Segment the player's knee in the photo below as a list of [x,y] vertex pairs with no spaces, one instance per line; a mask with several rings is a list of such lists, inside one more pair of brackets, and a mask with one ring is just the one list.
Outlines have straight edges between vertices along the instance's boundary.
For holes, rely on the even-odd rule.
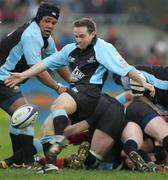
[[64,109],[65,105],[64,101],[59,101],[61,100],[57,99],[52,103],[50,110],[51,108],[51,111],[54,111],[58,109]]

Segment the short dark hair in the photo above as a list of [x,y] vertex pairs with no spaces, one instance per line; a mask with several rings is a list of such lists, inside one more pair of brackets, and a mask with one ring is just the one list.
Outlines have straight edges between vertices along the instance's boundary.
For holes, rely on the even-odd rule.
[[79,19],[78,19],[73,22],[73,26],[76,27],[87,27],[89,33],[91,33],[95,31],[96,31],[96,25],[95,21],[91,18],[81,18]]

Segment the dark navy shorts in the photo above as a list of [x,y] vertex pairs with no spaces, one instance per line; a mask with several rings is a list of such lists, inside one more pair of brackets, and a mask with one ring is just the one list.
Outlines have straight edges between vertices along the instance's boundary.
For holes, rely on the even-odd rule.
[[132,121],[137,123],[137,124],[141,126],[142,129],[144,129],[149,122],[154,118],[160,115],[148,105],[144,102],[140,101],[135,101],[133,102],[127,107],[126,112],[126,116],[128,120],[128,121]]
[[19,86],[17,89],[13,88],[10,88],[5,85],[3,81],[0,81],[0,107],[5,110],[5,111],[9,113],[9,107],[18,99],[24,96],[23,95],[21,92]]
[[110,96],[106,94],[103,94],[100,99],[98,104],[93,115],[89,118],[86,120],[89,124],[92,130],[98,129],[112,137],[115,141],[119,140],[122,132],[127,123],[124,112],[124,106],[117,101],[117,100]]
[[72,96],[75,101],[77,105],[77,109],[76,112],[70,115],[69,116],[70,119],[72,123],[73,124],[83,120],[85,120],[90,116],[91,116],[95,109],[99,101],[100,96],[96,97],[90,96],[82,92],[76,92],[70,89],[69,90],[68,88],[67,93]]

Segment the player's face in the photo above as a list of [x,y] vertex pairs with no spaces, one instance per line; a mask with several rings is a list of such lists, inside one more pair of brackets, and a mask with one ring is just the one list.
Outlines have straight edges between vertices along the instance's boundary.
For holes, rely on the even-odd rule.
[[57,21],[54,17],[48,16],[44,16],[41,20],[39,24],[43,37],[49,37],[54,29]]
[[95,37],[96,33],[95,31],[91,33],[88,32],[87,27],[74,27],[73,32],[75,36],[76,40],[77,44],[78,42],[78,47],[81,49],[86,49],[86,48],[91,42],[94,37]]

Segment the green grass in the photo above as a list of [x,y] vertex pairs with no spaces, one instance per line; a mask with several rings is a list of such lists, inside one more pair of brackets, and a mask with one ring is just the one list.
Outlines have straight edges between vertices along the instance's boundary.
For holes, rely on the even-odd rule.
[[[53,173],[49,174],[39,175],[36,174],[31,171],[27,171],[24,169],[0,169],[0,180],[35,180],[66,180],[136,180],[164,180],[168,179],[168,172],[166,173],[143,173],[127,171],[113,171],[87,170],[78,170],[64,169],[60,169],[58,173]],[[11,149],[10,140],[8,134],[8,129],[9,119],[5,115],[0,112],[0,146],[1,144],[0,151],[0,160],[11,155]],[[72,146],[68,147],[70,148],[65,149],[61,155],[76,151],[76,148]],[[35,125],[36,137],[40,137],[40,124]]]

